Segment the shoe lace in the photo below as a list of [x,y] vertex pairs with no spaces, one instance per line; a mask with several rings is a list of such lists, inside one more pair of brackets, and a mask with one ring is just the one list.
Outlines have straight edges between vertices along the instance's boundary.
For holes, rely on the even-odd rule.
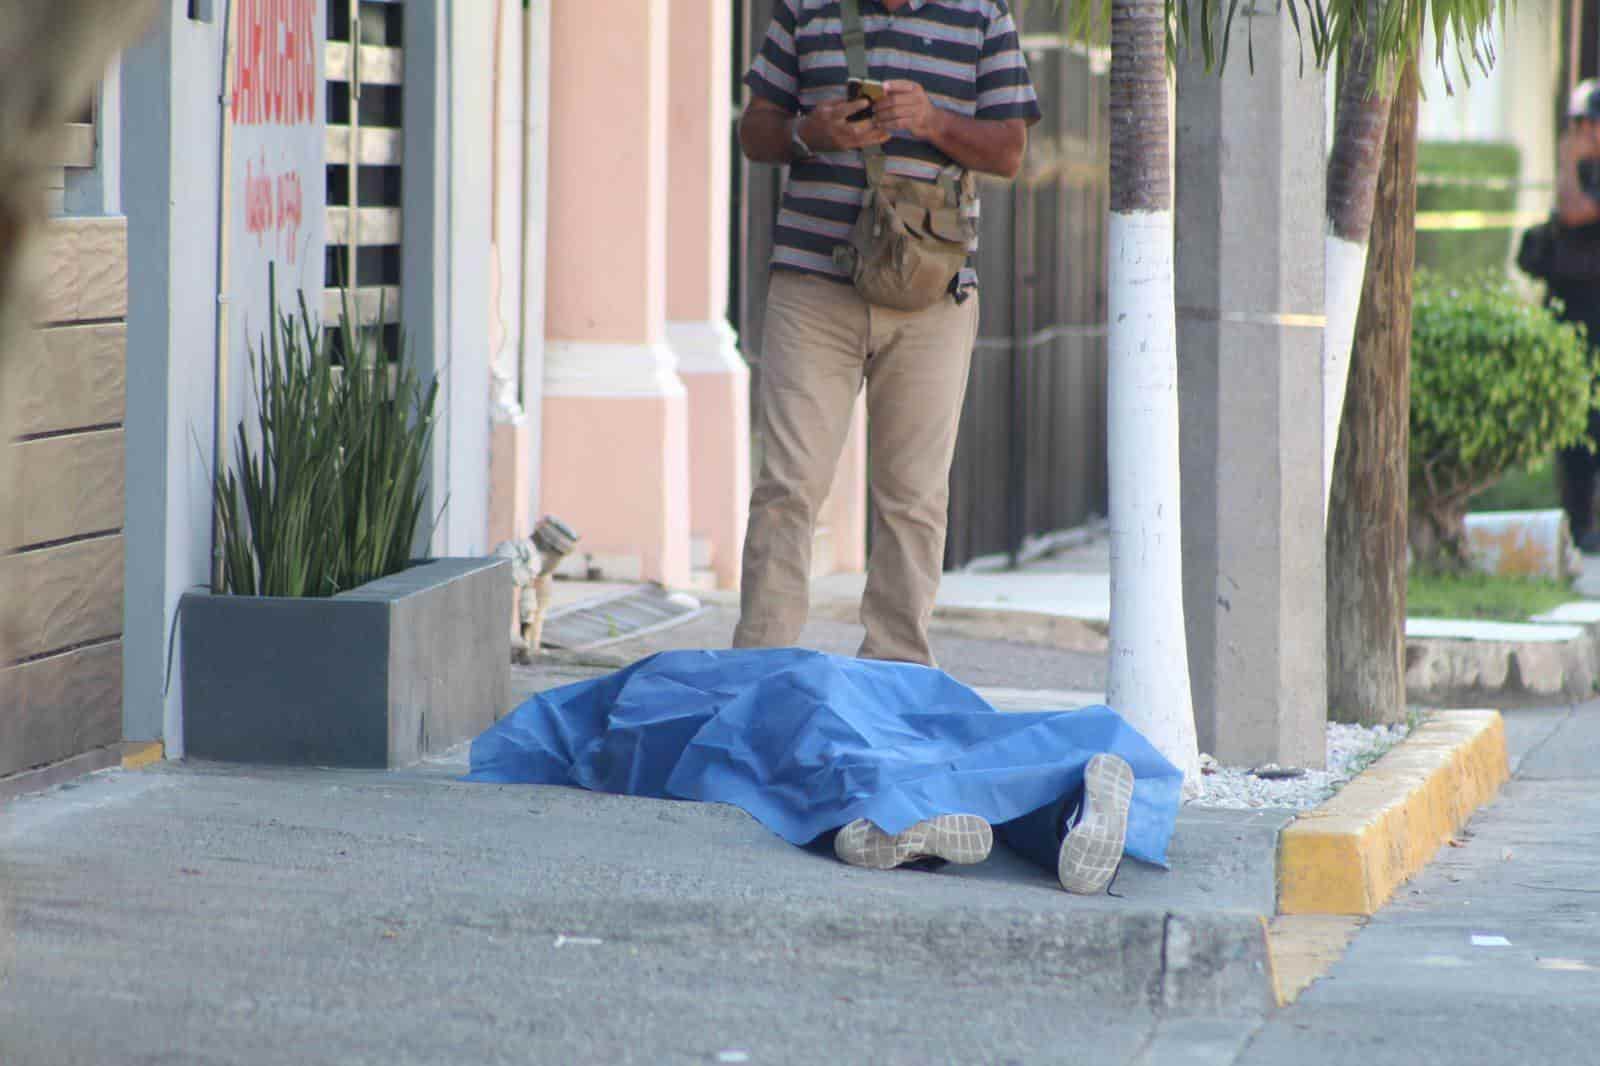
[[1105,891],[1108,897],[1120,899],[1126,898],[1125,894],[1119,894],[1112,891],[1117,878],[1120,874],[1122,863],[1120,860],[1110,880],[1107,884]]

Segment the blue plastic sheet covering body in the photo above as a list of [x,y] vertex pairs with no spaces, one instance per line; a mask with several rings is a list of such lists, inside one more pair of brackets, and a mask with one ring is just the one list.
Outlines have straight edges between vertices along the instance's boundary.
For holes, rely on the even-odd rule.
[[1086,762],[1096,753],[1113,752],[1130,762],[1136,778],[1125,852],[1136,858],[1163,866],[1183,787],[1181,774],[1123,719],[1105,707],[1046,713],[1001,713],[972,690],[935,668],[855,659],[796,649],[662,652],[609,676],[537,694],[474,740],[468,781],[553,784],[634,796],[720,802],[740,807],[788,842],[801,845],[861,817],[894,834],[929,816],[974,813],[999,826],[1080,791]]

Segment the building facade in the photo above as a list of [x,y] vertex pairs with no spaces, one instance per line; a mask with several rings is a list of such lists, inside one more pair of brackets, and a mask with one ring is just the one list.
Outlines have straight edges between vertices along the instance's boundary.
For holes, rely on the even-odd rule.
[[[68,131],[63,163],[51,171],[52,232],[46,305],[27,373],[22,452],[29,516],[16,566],[31,605],[21,661],[5,665],[9,706],[0,709],[0,782],[46,769],[55,775],[184,750],[180,597],[212,582],[212,481],[239,422],[252,414],[251,363],[271,319],[269,276],[284,312],[305,303],[330,323],[344,302],[441,390],[429,467],[431,533],[418,554],[480,556],[555,512],[583,534],[575,566],[586,575],[728,588],[736,585],[750,478],[749,378],[727,312],[733,87],[730,0],[616,0],[599,19],[594,5],[556,0],[170,0],[146,35],[109,71],[91,115]],[[838,492],[858,546],[864,537],[864,479]],[[861,548],[833,552],[834,565],[861,565]]]
[[425,551],[442,555],[481,555],[487,544],[490,388],[488,300],[491,206],[487,197],[492,101],[493,24],[487,5],[431,0],[388,3],[306,0],[284,3],[221,0],[211,4],[169,3],[143,40],[122,57],[122,201],[129,237],[128,418],[123,740],[164,744],[168,756],[182,755],[182,693],[177,609],[184,592],[210,584],[215,441],[228,450],[235,425],[251,413],[250,361],[267,329],[269,268],[276,279],[280,309],[293,310],[301,297],[328,322],[341,306],[340,284],[349,284],[355,313],[368,325],[383,325],[419,371],[440,381],[438,419],[430,462],[430,512],[440,516]]

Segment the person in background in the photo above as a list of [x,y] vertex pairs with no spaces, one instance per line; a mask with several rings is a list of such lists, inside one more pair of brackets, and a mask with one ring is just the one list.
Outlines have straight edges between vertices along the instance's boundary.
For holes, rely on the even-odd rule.
[[[1548,297],[1559,301],[1564,319],[1584,324],[1588,332],[1591,346],[1600,352],[1600,79],[1590,79],[1577,86],[1568,103],[1568,124],[1560,140],[1557,208],[1553,221],[1553,254],[1541,276],[1548,282]],[[1594,495],[1600,467],[1600,440],[1600,407],[1590,412],[1588,442],[1558,452],[1558,472],[1563,506],[1568,516],[1573,540],[1585,554],[1600,554],[1600,531],[1594,522]]]

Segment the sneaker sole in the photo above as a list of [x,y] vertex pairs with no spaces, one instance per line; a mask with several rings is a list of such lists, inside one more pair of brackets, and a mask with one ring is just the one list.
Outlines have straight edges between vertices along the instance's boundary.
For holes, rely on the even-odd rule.
[[936,858],[960,865],[976,864],[987,859],[993,847],[993,830],[987,821],[975,815],[943,815],[917,823],[899,834],[889,835],[865,819],[858,819],[841,829],[835,839],[834,852],[841,861],[854,866],[882,870],[891,869],[918,859]]
[[1066,835],[1058,856],[1058,877],[1063,889],[1073,894],[1094,895],[1106,890],[1122,859],[1135,776],[1127,762],[1116,756],[1101,754],[1090,759],[1085,771],[1085,791],[1081,818]]

